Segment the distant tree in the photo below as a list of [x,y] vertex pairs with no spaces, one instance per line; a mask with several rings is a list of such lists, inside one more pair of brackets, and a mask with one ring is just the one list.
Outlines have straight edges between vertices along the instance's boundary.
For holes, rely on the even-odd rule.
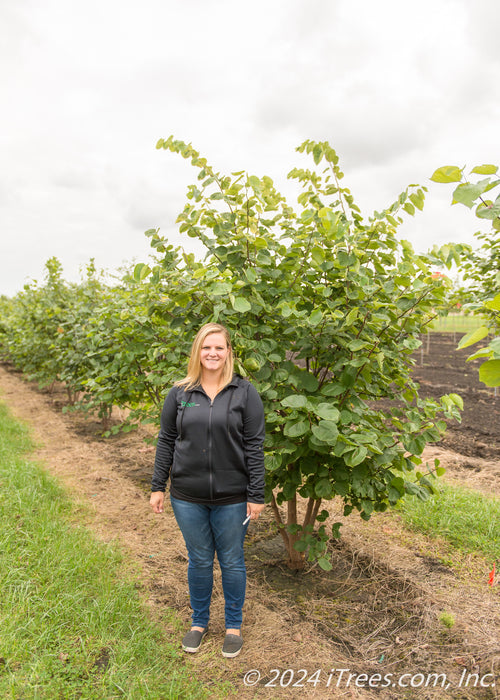
[[3,350],[14,364],[19,367],[42,386],[48,386],[60,378],[61,367],[55,345],[56,339],[61,330],[61,322],[66,310],[70,294],[69,289],[62,276],[62,266],[57,258],[52,257],[45,264],[44,282],[40,283],[34,281],[24,285],[23,289],[9,305],[8,313],[4,319]]

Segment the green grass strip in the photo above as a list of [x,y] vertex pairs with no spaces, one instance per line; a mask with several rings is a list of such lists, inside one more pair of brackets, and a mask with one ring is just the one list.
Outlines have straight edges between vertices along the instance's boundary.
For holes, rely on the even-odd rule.
[[429,330],[432,332],[437,332],[441,333],[445,332],[452,333],[460,333],[464,334],[479,327],[483,324],[483,318],[479,315],[475,315],[453,314],[453,313],[438,318],[433,322]]
[[190,679],[184,666],[182,652],[170,645],[161,629],[150,620],[138,592],[130,564],[118,546],[101,544],[85,527],[75,525],[75,510],[65,491],[41,468],[22,457],[32,448],[28,430],[12,419],[4,405],[0,404],[0,698],[101,700],[115,698],[144,698],[151,699],[213,697],[214,687],[209,693]]
[[413,497],[406,498],[398,510],[407,526],[431,536],[444,538],[456,548],[466,553],[477,552],[482,554],[491,561],[500,557],[500,499],[486,496],[472,489],[443,483],[439,485],[440,494],[430,497],[426,502]]

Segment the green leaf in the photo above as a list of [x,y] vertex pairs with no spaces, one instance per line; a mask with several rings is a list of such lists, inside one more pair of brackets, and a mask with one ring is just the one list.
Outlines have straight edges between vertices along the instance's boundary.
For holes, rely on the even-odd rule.
[[307,398],[302,395],[293,394],[286,397],[280,402],[282,406],[296,409],[297,408],[304,408],[307,403]]
[[498,170],[498,166],[488,164],[484,164],[481,166],[475,166],[471,172],[474,173],[484,175],[489,175],[496,174]]
[[461,203],[470,208],[472,208],[477,199],[486,191],[489,183],[489,179],[486,179],[474,184],[468,183],[461,184],[454,190],[452,204]]
[[361,502],[362,507],[364,516],[368,517],[372,514],[374,509],[372,501],[366,499],[362,499]]
[[500,359],[494,359],[486,361],[482,364],[479,370],[479,379],[487,386],[492,387],[496,387],[500,386]]
[[412,437],[406,437],[403,441],[405,447],[411,454],[416,455],[420,455],[425,447],[426,443],[426,438],[422,435],[415,435]]
[[391,215],[387,213],[386,214],[386,218],[387,220],[392,226],[397,227],[403,222],[400,219],[399,221],[394,217]]
[[135,265],[133,275],[135,281],[140,282],[144,280],[151,272],[151,268],[147,264],[143,263],[139,263]]
[[321,321],[323,317],[323,312],[319,309],[315,309],[310,315],[308,319],[309,323],[314,326],[318,325]]
[[500,336],[495,338],[490,342],[488,347],[489,349],[493,354],[494,359],[499,359],[500,357]]
[[311,373],[305,370],[303,370],[293,374],[291,381],[298,389],[302,389],[309,392],[315,392],[319,385],[318,379]]
[[486,302],[485,305],[486,308],[496,311],[500,311],[500,294],[496,295],[492,300]]
[[248,185],[252,187],[256,192],[260,192],[261,190],[261,183],[260,179],[256,176],[253,175],[248,178]]
[[336,539],[340,538],[340,528],[343,524],[341,522],[337,522],[332,525],[332,537]]
[[257,274],[253,268],[249,267],[248,267],[246,268],[245,269],[245,275],[248,280],[251,284],[255,284],[256,283],[258,278]]
[[347,315],[344,321],[343,325],[347,326],[351,326],[354,322],[356,319],[358,315],[358,308],[354,306]]
[[276,453],[270,454],[265,454],[265,467],[267,471],[273,471],[279,468],[282,463],[282,459],[281,455]]
[[275,371],[273,376],[276,384],[279,384],[288,380],[289,378],[289,373],[286,369],[280,368]]
[[349,366],[344,370],[340,376],[340,382],[345,388],[349,388],[353,386],[356,380],[357,372],[356,368],[351,362],[351,366]]
[[292,438],[296,438],[302,436],[310,430],[310,425],[308,421],[304,420],[294,423],[288,423],[285,425],[284,432],[285,435]]
[[361,445],[353,451],[349,453],[344,453],[343,457],[346,464],[351,467],[354,467],[362,463],[365,459],[368,453],[367,447]]
[[366,342],[360,339],[353,339],[348,345],[349,350],[353,352],[357,352],[367,346]]
[[488,346],[481,348],[471,355],[467,357],[466,361],[468,362],[472,361],[476,359],[480,359],[491,358],[492,356],[492,352],[489,346]]
[[338,436],[338,428],[336,423],[330,420],[321,420],[317,425],[313,425],[312,430],[315,437],[319,440],[328,444],[332,445],[336,443]]
[[337,254],[338,264],[339,262],[340,267],[348,267],[352,265],[356,262],[356,258],[353,254],[343,250],[339,250]]
[[230,293],[232,289],[231,283],[227,282],[216,281],[209,289],[212,295],[226,295]]
[[417,194],[413,193],[409,195],[409,198],[414,205],[421,211],[423,210],[424,206],[424,198],[421,194],[420,196]]
[[341,384],[331,382],[333,383],[325,384],[321,389],[321,393],[325,396],[338,396],[345,391],[345,387]]
[[459,182],[462,177],[462,170],[456,166],[444,166],[437,169],[433,174],[430,179],[435,182],[440,183],[446,183]]
[[448,395],[452,402],[456,405],[457,405],[460,410],[463,410],[464,406],[464,404],[463,400],[461,396],[455,393],[451,393]]
[[259,370],[261,367],[261,363],[257,357],[253,356],[254,357],[249,357],[244,360],[243,364],[245,368],[251,372],[255,372]]
[[422,487],[415,483],[410,482],[406,482],[405,487],[406,493],[421,498],[422,491],[423,491]]
[[287,302],[285,302],[279,305],[278,309],[280,310],[281,314],[284,318],[288,318],[293,312],[293,310]]
[[319,522],[325,522],[329,516],[329,514],[328,510],[324,509],[317,515],[316,520]]
[[320,557],[318,560],[318,564],[320,568],[326,571],[330,571],[333,567],[330,561],[324,557]]
[[247,312],[251,310],[251,305],[248,300],[243,297],[235,297],[232,295],[230,295],[230,299],[233,309],[239,313],[243,313]]
[[258,236],[254,239],[254,245],[255,245],[257,249],[267,249],[268,245],[268,241],[264,237]]
[[456,349],[462,349],[470,346],[478,342],[484,338],[488,335],[489,331],[488,327],[482,326],[470,332],[463,336],[458,345]]
[[313,409],[314,413],[319,417],[327,421],[331,421],[335,423],[339,421],[340,416],[340,412],[337,408],[332,406],[328,403],[324,402],[325,403],[320,403],[317,407]]
[[328,499],[332,498],[334,491],[333,485],[331,483],[328,478],[320,478],[315,485],[315,493],[317,498]]
[[490,202],[482,203],[478,205],[475,212],[477,217],[483,219],[492,220],[500,216],[500,201],[497,200],[494,204]]
[[311,252],[311,256],[315,262],[319,265],[320,265],[324,262],[325,258],[325,252],[320,248],[316,246],[316,247],[313,248]]
[[391,495],[392,500],[396,501],[400,499],[404,495],[405,491],[405,483],[403,477],[394,477],[390,483],[390,487],[393,491]]

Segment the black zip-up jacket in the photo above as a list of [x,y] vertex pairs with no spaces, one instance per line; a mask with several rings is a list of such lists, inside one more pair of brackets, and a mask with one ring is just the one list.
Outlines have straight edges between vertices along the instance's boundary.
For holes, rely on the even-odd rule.
[[238,375],[234,375],[232,380],[212,401],[200,386],[188,391],[175,385],[169,392],[163,405],[152,483],[152,491],[165,491],[166,483],[170,476],[172,490],[179,496],[189,500],[214,502],[240,496],[252,503],[264,503],[264,458],[263,447],[265,428],[263,404],[258,393],[252,384]]

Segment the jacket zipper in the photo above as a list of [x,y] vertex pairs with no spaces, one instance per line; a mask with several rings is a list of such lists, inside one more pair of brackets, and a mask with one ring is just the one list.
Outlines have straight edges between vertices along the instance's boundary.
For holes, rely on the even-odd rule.
[[[210,499],[214,501],[213,484],[214,473],[213,464],[213,447],[212,424],[212,413],[215,399],[212,399],[203,391],[209,400],[209,409],[208,432],[208,456],[209,478],[209,487]],[[226,386],[215,398],[223,393],[227,390]],[[232,393],[231,396],[232,399]]]
[[208,452],[209,474],[209,483],[210,499],[213,500],[214,499],[213,492],[213,474],[212,451],[212,418],[213,400],[210,399],[209,417],[208,430]]

